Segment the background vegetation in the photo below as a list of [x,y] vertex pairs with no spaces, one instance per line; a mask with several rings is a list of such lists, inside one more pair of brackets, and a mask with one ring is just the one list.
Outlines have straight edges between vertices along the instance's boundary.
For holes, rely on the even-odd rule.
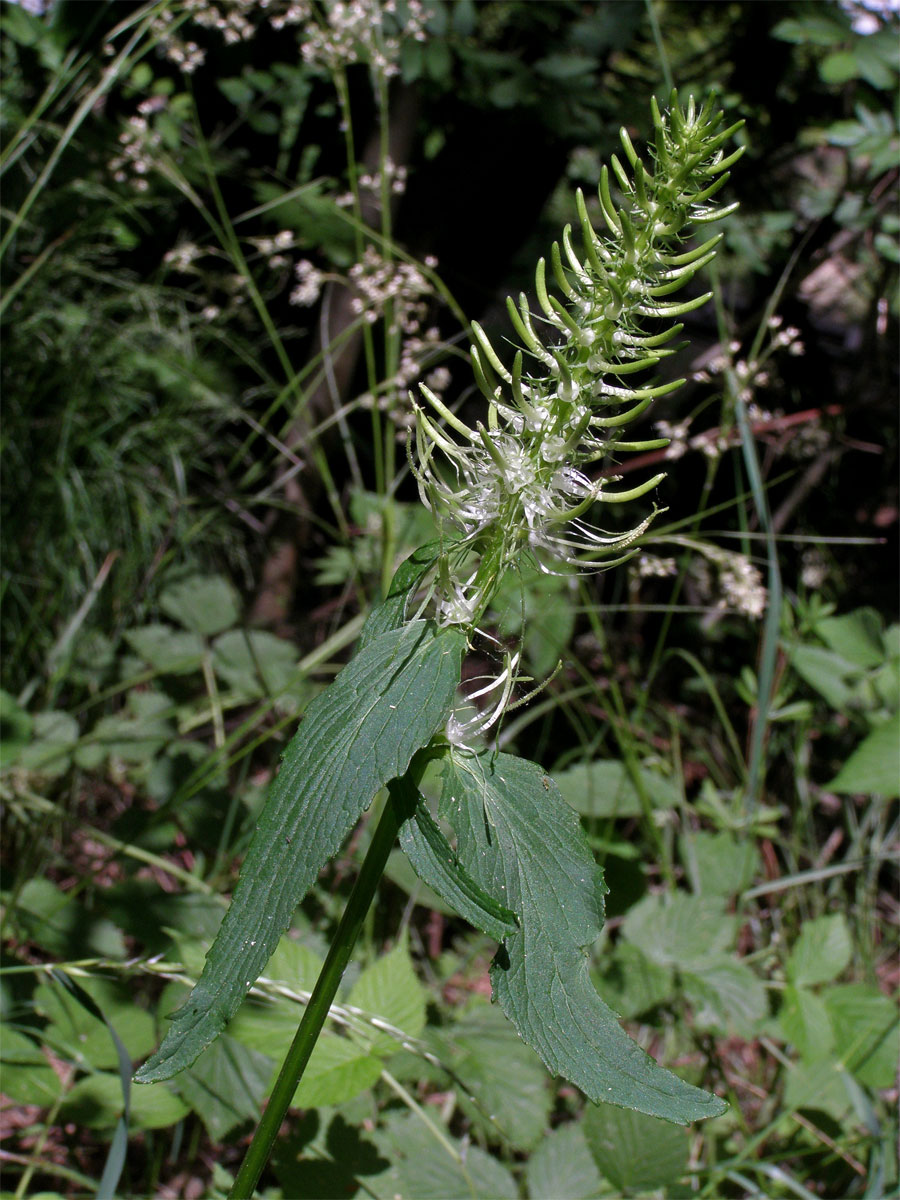
[[407,388],[423,377],[451,404],[475,412],[464,322],[477,318],[502,345],[505,295],[528,287],[535,262],[574,214],[574,187],[591,190],[623,124],[641,140],[652,93],[717,91],[748,146],[728,188],[742,208],[728,220],[714,303],[687,318],[691,347],[670,370],[690,383],[646,416],[674,441],[621,471],[667,469],[657,522],[628,566],[585,580],[531,576],[526,566],[492,618],[502,638],[524,633],[526,660],[548,689],[506,721],[499,742],[542,762],[582,817],[610,886],[606,935],[591,951],[596,984],[636,1038],[664,1063],[729,1100],[729,1114],[689,1132],[584,1101],[572,1087],[556,1085],[487,999],[491,943],[446,913],[398,860],[391,868],[339,1006],[297,1096],[297,1112],[263,1185],[267,1197],[374,1197],[883,1196],[896,1192],[897,825],[900,640],[897,612],[897,14],[836,2],[445,0],[337,6],[270,0],[162,0],[152,3],[3,5],[3,353],[2,794],[4,804],[2,1009],[3,1195],[223,1196],[310,988],[369,835],[365,822],[309,898],[229,1032],[173,1084],[129,1089],[131,1066],[151,1051],[200,966],[233,885],[267,783],[306,703],[345,661],[365,614],[402,556],[430,535],[406,462]]

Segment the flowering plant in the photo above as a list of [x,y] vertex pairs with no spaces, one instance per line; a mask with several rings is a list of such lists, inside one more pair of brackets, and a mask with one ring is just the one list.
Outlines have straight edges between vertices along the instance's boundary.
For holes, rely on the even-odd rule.
[[[385,601],[368,616],[356,657],[309,706],[269,794],[229,910],[189,1000],[173,1019],[162,1046],[136,1076],[141,1083],[168,1078],[189,1064],[218,1036],[266,965],[300,900],[379,790],[387,787],[387,799],[332,946],[231,1195],[250,1196],[331,1005],[396,837],[420,877],[462,915],[501,943],[491,969],[494,998],[552,1071],[573,1080],[594,1102],[608,1102],[681,1123],[722,1113],[722,1101],[666,1072],[629,1039],[591,984],[585,951],[601,933],[606,888],[576,815],[541,768],[513,756],[456,745],[499,719],[515,683],[518,654],[508,654],[502,675],[481,692],[501,693],[490,711],[449,739],[464,653],[506,571],[527,553],[546,571],[591,569],[623,559],[653,514],[625,533],[608,533],[589,522],[593,505],[640,497],[658,484],[660,475],[629,491],[616,491],[589,470],[617,452],[667,444],[622,440],[626,425],[682,381],[636,386],[629,379],[671,355],[680,324],[649,330],[648,320],[668,322],[705,303],[707,295],[680,302],[669,298],[714,256],[716,236],[689,250],[680,247],[687,223],[709,223],[731,210],[710,204],[740,152],[723,149],[738,125],[726,129],[711,103],[680,109],[674,97],[665,116],[654,103],[653,171],[640,160],[625,130],[621,134],[627,165],[611,159],[622,200],[616,206],[607,170],[600,175],[599,206],[606,233],[595,232],[579,192],[580,257],[567,227],[551,255],[551,271],[562,299],[549,290],[544,260],[535,273],[540,314],[532,314],[524,295],[509,310],[522,344],[508,370],[477,323],[471,357],[478,385],[488,401],[487,422],[470,427],[424,384],[417,402],[414,471],[424,500],[437,518],[442,536],[403,562]],[[428,764],[438,763],[443,781],[439,812],[456,837],[452,847],[419,790]],[[417,594],[431,572],[429,597],[412,616]]]

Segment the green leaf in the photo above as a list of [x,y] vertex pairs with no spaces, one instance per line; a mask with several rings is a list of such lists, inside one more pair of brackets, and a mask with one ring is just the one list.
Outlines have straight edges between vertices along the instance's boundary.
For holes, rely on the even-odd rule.
[[[122,1087],[118,1076],[105,1071],[82,1077],[67,1094],[60,1111],[62,1120],[87,1128],[100,1130],[113,1128],[121,1115],[123,1107]],[[190,1111],[190,1107],[164,1083],[135,1091],[131,1099],[129,1125],[134,1128],[153,1129],[168,1127],[183,1119]]]
[[7,767],[16,760],[22,749],[27,743],[31,735],[33,719],[25,710],[20,707],[14,697],[4,690],[0,689],[0,765]]
[[791,661],[793,668],[807,684],[820,693],[835,711],[845,711],[851,704],[854,692],[845,680],[854,670],[854,666],[840,655],[823,647],[802,645],[795,648]]
[[880,666],[884,659],[885,653],[882,631],[882,621],[876,610],[869,608],[861,608],[845,615],[821,618],[815,625],[815,632],[832,651],[862,670]]
[[840,1122],[846,1117],[852,1103],[846,1072],[831,1060],[821,1060],[816,1062],[795,1064],[787,1074],[782,1103],[782,1111],[786,1113],[799,1109],[823,1112]]
[[628,1190],[646,1192],[665,1187],[679,1179],[687,1166],[689,1145],[687,1132],[638,1112],[621,1111],[606,1105],[585,1111],[582,1125],[587,1144],[600,1171],[620,1194]]
[[836,979],[849,965],[852,954],[852,943],[850,931],[845,917],[842,912],[818,917],[805,922],[799,936],[792,949],[786,965],[788,977],[798,986],[826,983]]
[[457,1092],[460,1106],[474,1126],[480,1129],[488,1140],[495,1141],[499,1131],[516,1149],[527,1150],[538,1144],[547,1127],[553,1100],[543,1065],[537,1056],[521,1039],[499,1009],[484,1002],[475,1001],[453,1027],[437,1031],[434,1040],[441,1062],[450,1067],[462,1086]]
[[799,44],[832,45],[846,40],[848,33],[847,25],[824,14],[810,13],[800,18],[788,18],[778,23],[772,30],[772,36],[778,39]]
[[745,963],[730,957],[724,957],[695,971],[685,971],[682,976],[684,992],[694,1010],[694,1022],[698,1028],[718,1031],[726,1035],[735,1034],[748,1040],[759,1033],[759,1026],[768,1014],[767,992],[764,984]]
[[[641,801],[624,763],[618,760],[605,760],[600,759],[576,765],[553,776],[566,802],[587,818],[619,818],[639,816],[644,812]],[[657,807],[670,807],[679,803],[679,792],[671,781],[654,770],[641,766],[640,777],[650,803]]]
[[840,50],[831,53],[820,63],[818,68],[820,77],[824,82],[831,84],[842,84],[859,76],[860,70],[856,55],[852,51]]
[[194,633],[177,630],[166,624],[159,623],[145,626],[128,632],[124,635],[127,643],[142,659],[155,669],[163,673],[182,674],[196,670],[201,664],[204,648],[202,639]]
[[897,1063],[900,1056],[900,1026],[897,1021],[896,1000],[881,994],[876,987],[862,983],[831,987],[824,995],[824,1000],[834,1031],[836,1053],[843,1064],[861,1083],[873,1088],[887,1088],[895,1085]]
[[357,653],[359,653],[380,635],[388,631],[399,629],[411,614],[406,611],[422,578],[441,552],[443,546],[438,542],[432,542],[417,549],[403,561],[395,573],[384,601],[375,607],[367,618],[360,634]]
[[392,1165],[383,1175],[366,1179],[367,1189],[380,1200],[452,1200],[518,1200],[518,1190],[511,1174],[500,1162],[475,1145],[468,1145],[463,1154],[458,1142],[442,1129],[440,1142],[415,1114],[391,1114],[374,1136],[378,1148]]
[[431,888],[462,917],[497,941],[515,930],[519,924],[514,914],[487,894],[464,869],[438,826],[431,817],[425,805],[420,801],[413,816],[404,823],[400,832],[400,844],[420,879]]
[[308,1108],[340,1104],[369,1089],[381,1077],[382,1059],[364,1052],[354,1042],[324,1030],[316,1044],[292,1101],[292,1107]]
[[581,814],[593,818],[639,817],[643,812],[638,795],[629,777],[624,763],[616,760],[596,760],[586,763],[579,764],[553,776],[564,799]]
[[461,633],[419,621],[384,633],[367,644],[326,691],[314,699],[286,753],[263,810],[230,907],[191,998],[175,1016],[162,1047],[135,1076],[139,1083],[168,1078],[189,1064],[219,1034],[262,971],[296,907],[314,881],[322,865],[337,852],[349,831],[380,788],[404,773],[416,751],[426,744],[449,713],[458,683],[465,638]]
[[[53,1103],[63,1090],[63,1083],[43,1054],[39,1045],[32,1039],[4,1022],[0,1039],[0,1061],[2,1065],[2,1091],[10,1099],[20,1104],[35,1104],[46,1108]],[[118,1094],[121,1100],[121,1087]]]
[[175,1086],[178,1093],[200,1117],[210,1136],[218,1142],[237,1126],[250,1119],[256,1120],[273,1074],[273,1062],[269,1057],[245,1047],[226,1034],[208,1048],[190,1070],[181,1075]]
[[673,970],[650,961],[637,946],[625,941],[619,941],[609,961],[605,963],[602,976],[603,990],[618,1013],[626,1019],[638,1017],[665,1001],[673,995],[675,988]]
[[[119,1056],[103,1018],[90,1014],[65,988],[56,983],[47,982],[39,985],[34,994],[34,1006],[51,1024],[45,1035],[56,1048],[56,1053],[66,1053],[75,1061],[81,1061],[95,1068],[118,1068]],[[151,1014],[135,1005],[127,989],[111,980],[81,978],[79,984],[114,1028],[130,1058],[137,1059],[148,1053],[155,1041],[155,1024]]]
[[566,805],[552,781],[534,764],[503,754],[474,755],[451,749],[445,769],[442,812],[457,832],[459,858],[479,884],[518,915],[522,929],[506,938],[491,967],[494,995],[521,1035],[539,1054],[552,1073],[563,1075],[583,1089],[592,1100],[634,1108],[680,1123],[720,1114],[725,1106],[716,1098],[682,1081],[662,1068],[629,1039],[590,982],[586,952],[602,930],[604,884],[576,814]]
[[266,695],[281,696],[293,685],[293,692],[301,696],[305,690],[305,683],[297,668],[297,652],[290,642],[262,630],[231,630],[218,637],[214,643],[212,662],[216,675],[242,697],[254,698]]
[[647,896],[629,911],[623,925],[623,934],[630,942],[639,947],[648,958],[661,965],[684,969],[696,969],[720,959],[722,953],[732,945],[736,931],[736,919],[724,911],[723,902],[719,897],[693,896],[680,891],[663,895]]
[[231,583],[222,576],[214,575],[209,576],[195,575],[167,587],[159,598],[160,609],[186,629],[204,636],[212,636],[234,626],[239,619],[241,609],[239,596]]
[[788,985],[785,990],[778,1018],[782,1032],[786,1040],[794,1046],[800,1056],[808,1062],[832,1057],[834,1037],[829,1016],[823,1000],[818,996],[804,988]]
[[841,793],[878,795],[885,799],[892,799],[900,796],[900,712],[888,721],[874,729],[853,752],[835,777],[824,787],[829,790]]
[[[362,972],[347,997],[347,1003],[413,1037],[418,1037],[425,1025],[425,992],[415,974],[406,945],[401,944],[377,959]],[[367,1038],[369,1051],[378,1054],[390,1054],[401,1048],[397,1038],[373,1028]]]
[[23,933],[50,954],[61,960],[86,957],[125,958],[125,943],[121,931],[108,919],[90,912],[48,880],[36,878],[27,881],[16,898],[16,921]]
[[705,895],[728,897],[740,894],[750,885],[759,867],[759,855],[755,844],[750,838],[740,842],[728,831],[716,833],[699,831],[682,835],[680,839],[680,854],[694,890]]
[[58,778],[68,770],[71,760],[71,753],[77,744],[79,735],[78,723],[72,715],[61,711],[45,711],[35,714],[33,728],[33,740],[21,750],[18,760],[20,767],[39,773],[47,778]]
[[581,1124],[571,1122],[550,1132],[540,1143],[530,1157],[525,1170],[530,1200],[593,1200],[603,1194],[603,1181],[589,1149]]

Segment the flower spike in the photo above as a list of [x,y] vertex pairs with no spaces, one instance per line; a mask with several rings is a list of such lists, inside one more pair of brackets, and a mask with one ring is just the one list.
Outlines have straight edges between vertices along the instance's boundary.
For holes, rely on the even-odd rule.
[[[473,321],[471,355],[476,384],[489,403],[488,420],[471,429],[424,385],[419,385],[424,404],[415,403],[417,461],[412,464],[422,498],[446,533],[455,536],[437,568],[438,619],[474,634],[504,573],[527,553],[544,572],[558,573],[561,563],[582,571],[624,560],[654,514],[623,533],[607,533],[587,520],[594,505],[634,500],[659,486],[662,474],[626,491],[605,490],[610,480],[593,481],[582,469],[618,452],[662,446],[665,441],[620,441],[619,430],[643,413],[653,400],[679,387],[683,380],[627,387],[624,376],[652,368],[675,350],[681,323],[648,332],[645,319],[668,322],[705,304],[711,292],[681,301],[668,299],[714,258],[721,233],[684,250],[687,227],[716,221],[735,209],[712,201],[743,151],[723,149],[743,122],[725,128],[711,101],[680,107],[674,92],[665,113],[652,101],[655,135],[646,166],[624,128],[619,132],[624,156],[601,170],[597,197],[603,232],[596,229],[581,190],[575,196],[582,253],[573,248],[571,225],[551,248],[549,263],[541,257],[535,275],[537,306],[533,311],[525,295],[506,301],[510,319],[521,344],[509,370],[481,326]],[[507,656],[501,674],[483,692],[500,694],[490,713],[466,723],[457,733],[483,732],[497,720],[518,678],[518,655]]]

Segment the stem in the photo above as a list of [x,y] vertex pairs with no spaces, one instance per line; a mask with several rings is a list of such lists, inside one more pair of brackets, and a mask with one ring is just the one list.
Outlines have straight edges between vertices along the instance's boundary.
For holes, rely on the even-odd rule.
[[400,826],[409,814],[418,794],[417,783],[420,773],[412,764],[403,777],[389,783],[389,795],[326,959],[266,1107],[229,1194],[229,1200],[250,1200],[260,1175],[267,1162],[281,1125],[322,1029],[366,915],[370,907]]

